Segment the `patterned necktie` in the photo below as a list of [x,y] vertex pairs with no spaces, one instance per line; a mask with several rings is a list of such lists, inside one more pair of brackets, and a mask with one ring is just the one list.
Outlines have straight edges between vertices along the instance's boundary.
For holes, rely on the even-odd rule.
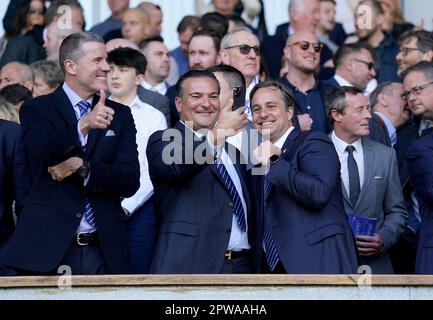
[[[264,234],[263,243],[265,250],[267,263],[271,271],[274,270],[279,261],[279,257],[277,249],[270,230],[270,224],[268,215],[264,209]],[[270,191],[271,191],[271,183],[264,177],[264,194],[265,208],[268,204]]]
[[[89,225],[90,225],[94,228],[96,227],[95,216],[94,210],[93,209],[88,198],[86,198],[85,201],[85,218]],[[90,107],[91,109],[91,104],[85,100],[81,100],[77,105],[79,109],[80,113],[80,119],[86,115]],[[87,151],[86,150],[86,145],[84,145],[83,148],[83,152]]]
[[358,168],[357,164],[353,156],[353,152],[355,149],[355,147],[350,145],[346,147],[346,151],[348,152],[347,165],[348,166],[349,182],[350,200],[353,208],[354,207],[355,207],[360,191],[360,180]]
[[223,180],[226,187],[230,194],[231,198],[233,202],[233,208],[236,219],[240,228],[244,233],[246,230],[246,225],[245,214],[243,209],[242,202],[234,184],[227,171],[225,167],[222,163],[215,159],[215,165],[219,173]]

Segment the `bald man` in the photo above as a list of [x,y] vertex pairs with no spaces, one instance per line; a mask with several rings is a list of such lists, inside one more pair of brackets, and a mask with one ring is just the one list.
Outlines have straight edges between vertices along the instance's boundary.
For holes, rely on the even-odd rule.
[[33,91],[34,83],[34,77],[31,67],[23,63],[17,62],[10,62],[2,67],[0,74],[0,89],[8,85],[15,84],[21,84],[27,88],[31,91]]

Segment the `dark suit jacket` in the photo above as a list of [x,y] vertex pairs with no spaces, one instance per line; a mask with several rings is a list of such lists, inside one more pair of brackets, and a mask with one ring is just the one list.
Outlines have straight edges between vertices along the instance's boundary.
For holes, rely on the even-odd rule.
[[432,164],[433,158],[433,135],[430,134],[413,143],[409,149],[407,158],[411,184],[416,192],[419,200],[421,218],[420,233],[417,254],[415,272],[418,274],[433,274],[433,260],[431,259],[433,248],[433,168]]
[[256,206],[260,209],[255,216],[255,238],[254,242],[255,254],[255,265],[259,267],[262,257],[263,227],[264,214],[269,216],[272,236],[277,246],[279,256],[286,271],[291,274],[356,273],[358,266],[357,252],[352,233],[344,210],[342,193],[340,183],[340,170],[339,159],[332,143],[324,133],[311,131],[295,152],[291,148],[301,136],[299,130],[294,129],[289,135],[282,149],[282,154],[277,162],[271,166],[265,178],[272,184],[269,199],[269,204],[265,209],[263,203],[263,178],[257,175],[252,177],[253,185],[257,188],[255,192]]
[[139,84],[137,91],[140,100],[152,106],[162,112],[166,118],[168,127],[170,127],[171,120],[169,104],[169,100],[167,97],[160,94],[147,89],[146,89],[140,85]]
[[0,246],[8,240],[12,235],[15,229],[15,223],[13,217],[12,204],[15,199],[15,214],[19,216],[31,186],[31,180],[25,150],[22,142],[20,138],[21,134],[21,130],[19,125],[10,121],[0,120],[0,150],[2,150],[2,154],[0,158]]
[[378,115],[373,113],[371,118],[369,122],[369,134],[368,138],[372,140],[380,143],[385,145],[389,147],[391,147],[391,139],[390,139],[388,131],[384,122]]
[[[107,99],[105,104],[114,109],[115,113],[113,121],[106,130],[92,129],[89,133],[84,155],[77,131],[77,119],[70,101],[61,86],[51,94],[26,101],[20,111],[20,115],[25,144],[28,149],[34,183],[11,242],[10,249],[6,258],[6,264],[16,268],[38,272],[52,272],[56,268],[74,239],[84,211],[85,199],[88,198],[94,210],[101,248],[108,269],[113,273],[129,273],[130,265],[127,247],[126,216],[121,208],[120,197],[131,197],[139,188],[139,167],[137,146],[135,142],[136,130],[130,110],[124,106]],[[56,165],[73,156],[78,156],[90,162],[91,166],[89,179],[85,187],[82,179],[75,173],[61,182],[53,180],[46,168]],[[97,103],[100,97],[94,96],[93,105]],[[106,136],[107,130],[112,130],[114,135]]]
[[[233,211],[233,204],[229,193],[214,164],[213,154],[204,138],[199,141],[190,142],[193,133],[179,122],[174,128],[156,132],[150,137],[147,149],[150,176],[155,190],[154,196],[159,227],[157,244],[151,268],[151,273],[207,273],[212,274],[220,272],[231,234]],[[241,182],[248,214],[251,210],[249,196],[244,179],[246,166],[234,165]],[[189,157],[206,145],[206,161],[203,165],[193,161],[185,165],[185,156]],[[163,162],[163,152],[174,150],[175,163],[169,164]],[[170,132],[175,133],[175,137],[163,140],[163,135]],[[232,157],[233,163],[238,163]],[[252,216],[247,216],[249,222]]]

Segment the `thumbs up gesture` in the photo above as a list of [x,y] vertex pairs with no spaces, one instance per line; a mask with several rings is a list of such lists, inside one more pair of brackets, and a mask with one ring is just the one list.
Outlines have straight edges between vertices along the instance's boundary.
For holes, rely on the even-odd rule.
[[94,107],[93,110],[80,120],[80,130],[85,136],[89,131],[91,129],[106,129],[110,124],[113,119],[114,113],[113,109],[105,105],[106,96],[105,92],[101,88],[100,93],[100,98],[98,102]]

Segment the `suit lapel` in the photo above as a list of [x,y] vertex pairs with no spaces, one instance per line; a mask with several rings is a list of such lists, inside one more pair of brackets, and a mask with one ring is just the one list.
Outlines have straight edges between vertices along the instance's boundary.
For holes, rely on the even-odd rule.
[[69,99],[64,91],[61,86],[59,86],[54,93],[53,98],[54,98],[56,107],[61,115],[62,115],[69,126],[73,126],[74,124],[76,125],[78,120],[73,107]]
[[[87,139],[86,151],[87,155],[89,155],[93,148],[96,142],[99,138],[102,132],[106,130],[96,129],[91,129],[89,132],[88,141]],[[92,111],[93,109],[93,108],[97,103],[99,99],[99,96],[95,95],[94,95],[92,103]]]

